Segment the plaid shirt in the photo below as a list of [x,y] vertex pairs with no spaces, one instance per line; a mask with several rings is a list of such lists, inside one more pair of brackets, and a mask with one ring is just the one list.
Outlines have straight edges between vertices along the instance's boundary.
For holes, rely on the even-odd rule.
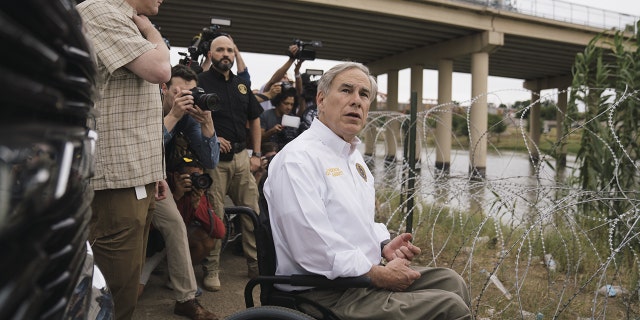
[[88,0],[76,6],[84,21],[86,34],[93,46],[95,51],[99,75],[98,86],[100,96],[95,106],[99,114],[95,124],[99,137],[97,142],[95,175],[92,180],[94,190],[126,188],[144,185],[164,179],[162,127],[162,106],[159,85],[145,81],[123,66],[156,46],[143,37],[132,19],[136,12],[125,0]]

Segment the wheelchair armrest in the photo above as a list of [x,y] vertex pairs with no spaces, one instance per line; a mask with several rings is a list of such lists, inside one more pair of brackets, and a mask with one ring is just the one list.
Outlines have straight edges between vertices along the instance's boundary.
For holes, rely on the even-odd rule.
[[254,279],[250,279],[245,287],[244,294],[246,307],[249,308],[254,306],[252,293],[254,288],[258,285],[289,284],[295,286],[304,286],[309,287],[338,289],[355,288],[365,288],[371,286],[371,280],[368,276],[346,277],[337,278],[332,280],[320,275],[301,275],[281,276],[259,276]]
[[341,277],[332,280],[320,275],[291,275],[291,279],[290,284],[294,286],[310,286],[318,288],[362,288],[371,286],[371,280],[368,276],[348,277]]

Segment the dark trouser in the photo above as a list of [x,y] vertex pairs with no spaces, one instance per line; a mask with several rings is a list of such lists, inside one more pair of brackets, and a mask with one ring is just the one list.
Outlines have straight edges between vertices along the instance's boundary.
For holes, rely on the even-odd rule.
[[113,296],[116,319],[131,319],[137,302],[138,285],[142,267],[144,262],[149,229],[155,202],[155,182],[145,186],[147,194],[146,198],[137,200],[134,188],[114,189],[96,191],[92,204],[93,215],[89,225],[90,229],[89,240],[92,246],[96,263],[103,273]]
[[471,313],[469,308],[470,300],[467,287],[463,279],[454,270],[443,268],[413,268],[423,275],[404,291],[396,292],[374,288],[355,288],[344,290],[313,290],[298,294],[330,309],[341,319],[347,320],[352,319],[382,320],[395,319],[409,320],[414,319],[471,319]]

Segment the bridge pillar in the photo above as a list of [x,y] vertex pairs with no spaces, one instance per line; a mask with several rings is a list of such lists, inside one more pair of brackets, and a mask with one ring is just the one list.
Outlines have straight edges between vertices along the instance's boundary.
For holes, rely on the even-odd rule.
[[[535,79],[528,79],[523,83],[523,87],[531,91],[531,101],[533,102],[539,99],[541,90],[558,88],[558,100],[557,104],[558,110],[556,114],[556,140],[560,141],[563,137],[565,133],[563,127],[564,115],[567,109],[567,89],[571,84],[572,80],[572,76],[559,76],[555,77],[551,77]],[[532,104],[529,114],[529,121],[530,125],[529,136],[529,141],[534,144],[538,145],[540,140],[541,132],[540,109],[540,103]],[[566,165],[566,148],[562,148],[558,153],[557,168],[560,169]],[[538,161],[540,156],[535,148],[531,148],[532,153],[531,157],[534,162]]]
[[472,177],[484,177],[486,173],[487,143],[488,113],[487,99],[489,60],[489,52],[476,52],[471,55],[471,68],[472,82],[471,95],[473,100],[470,112],[470,133],[469,131],[470,143],[469,149],[470,155],[470,165],[469,172]]
[[435,137],[436,143],[435,147],[436,151],[436,160],[435,165],[436,169],[448,173],[450,166],[451,143],[452,137],[452,86],[453,60],[445,59],[439,60],[438,71],[438,111],[434,114],[437,116]]
[[[386,154],[385,155],[385,164],[388,165],[395,162],[397,150],[397,138],[396,133],[400,133],[400,123],[397,121],[390,121],[385,131]],[[398,70],[388,70],[387,91],[387,103],[386,110],[391,111],[398,111],[398,89],[399,83],[398,78]]]
[[541,127],[541,109],[539,101],[540,97],[540,89],[536,89],[531,92],[531,101],[532,105],[529,111],[529,129],[530,142],[534,145],[529,148],[531,160],[536,164],[540,159],[540,155],[536,146],[539,146],[542,128]]

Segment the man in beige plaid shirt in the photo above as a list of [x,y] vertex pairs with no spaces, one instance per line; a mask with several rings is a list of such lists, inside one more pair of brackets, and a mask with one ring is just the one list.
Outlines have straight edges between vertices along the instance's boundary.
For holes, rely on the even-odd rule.
[[90,224],[89,240],[92,245],[96,262],[104,273],[114,299],[116,319],[131,319],[137,301],[137,291],[141,268],[145,255],[147,237],[155,201],[165,197],[165,189],[162,147],[162,105],[158,84],[169,81],[171,75],[169,51],[160,34],[146,16],[157,15],[161,0],[86,0],[76,7],[84,21],[86,34],[94,46],[99,74],[98,87],[100,95],[95,106],[100,114],[95,123],[95,128],[99,135],[96,150],[95,174],[91,182],[95,193],[92,205],[93,214]]

